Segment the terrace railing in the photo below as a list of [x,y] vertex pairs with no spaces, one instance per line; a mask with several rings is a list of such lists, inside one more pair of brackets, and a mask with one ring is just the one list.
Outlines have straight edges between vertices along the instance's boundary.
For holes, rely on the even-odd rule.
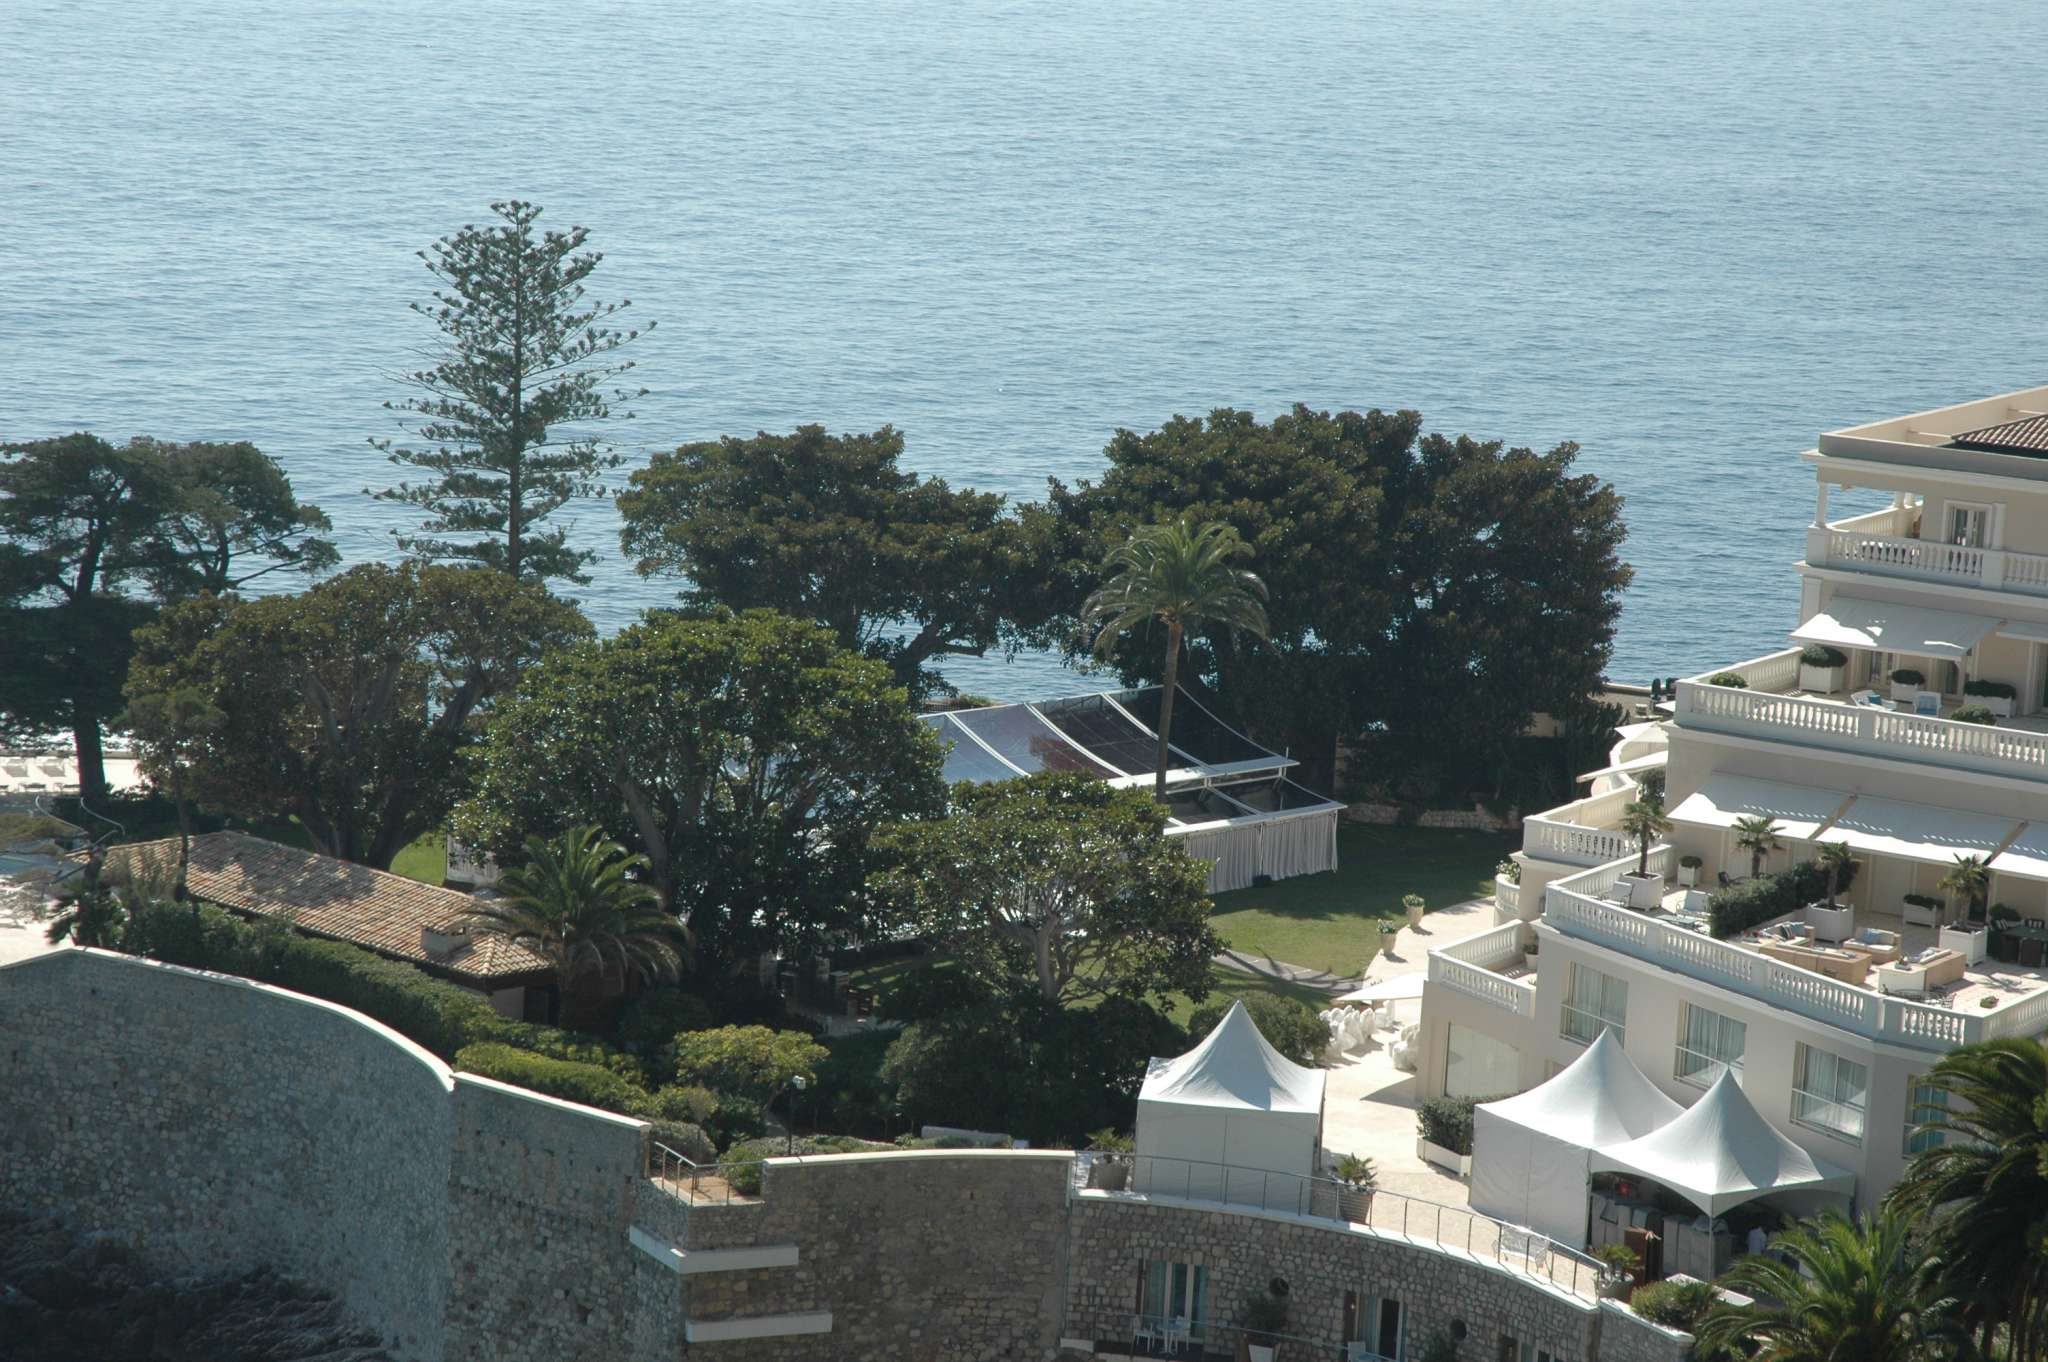
[[2034,595],[2048,595],[2048,556],[1920,539],[1892,532],[1892,526],[1874,525],[1868,528],[1854,520],[1808,530],[1807,553],[1809,564],[1894,577]]
[[1630,847],[1627,835],[1614,826],[1637,792],[1634,786],[1624,786],[1616,790],[1572,802],[1523,819],[1523,849],[1528,855],[1565,864],[1595,866],[1623,854]]
[[1534,1018],[1536,990],[1533,981],[1504,978],[1493,970],[1510,959],[1519,959],[1523,950],[1523,925],[1515,921],[1427,953],[1427,979],[1493,1004],[1522,1017]]
[[1532,1230],[1502,1222],[1469,1210],[1382,1190],[1365,1199],[1347,1185],[1330,1178],[1255,1169],[1197,1160],[1086,1151],[1076,1155],[1071,1195],[1086,1193],[1131,1200],[1163,1199],[1279,1213],[1360,1226],[1469,1261],[1493,1263],[1518,1276],[1540,1282],[1587,1300],[1597,1299],[1600,1269],[1593,1259]]
[[[1793,646],[1728,666],[1715,668],[1705,675],[1718,675],[1725,672],[1741,675],[1749,692],[1784,693],[1797,689],[1800,649]],[[1681,688],[1688,683],[1680,681]]]
[[764,1161],[740,1161],[700,1163],[655,1140],[648,1146],[645,1175],[664,1190],[693,1205],[718,1205],[759,1202],[758,1194],[739,1192],[733,1185],[734,1175],[741,1169],[759,1169]]

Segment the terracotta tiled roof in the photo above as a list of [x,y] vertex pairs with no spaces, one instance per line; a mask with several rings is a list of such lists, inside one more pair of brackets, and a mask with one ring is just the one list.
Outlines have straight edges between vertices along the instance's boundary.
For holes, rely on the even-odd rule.
[[[193,896],[239,912],[264,915],[289,915],[292,925],[311,934],[347,941],[392,957],[437,968],[476,985],[504,987],[550,967],[528,949],[491,936],[477,935],[445,955],[430,954],[421,943],[422,928],[454,928],[475,902],[469,895],[239,832],[222,831],[192,838],[186,883]],[[148,866],[175,866],[178,838],[114,846],[107,855],[110,865],[126,860]]]
[[1993,452],[2032,454],[2048,454],[2048,416],[2032,416],[2010,422],[1961,433],[1952,438],[1951,444],[1955,447]]

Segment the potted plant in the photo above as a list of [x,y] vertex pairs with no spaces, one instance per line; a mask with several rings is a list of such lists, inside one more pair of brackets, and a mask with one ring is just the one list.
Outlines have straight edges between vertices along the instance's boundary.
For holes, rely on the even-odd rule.
[[1131,1137],[1119,1133],[1112,1127],[1106,1127],[1091,1134],[1087,1149],[1096,1155],[1088,1167],[1087,1185],[1091,1190],[1124,1191],[1129,1184],[1134,1143]]
[[1597,1293],[1603,1298],[1625,1299],[1630,1285],[1640,1268],[1640,1258],[1636,1251],[1625,1244],[1611,1243],[1599,1247],[1591,1254],[1600,1265]]
[[1687,854],[1679,858],[1679,883],[1681,887],[1690,888],[1697,886],[1700,871],[1703,866],[1703,858],[1697,855]]
[[1738,817],[1733,825],[1737,847],[1750,853],[1751,858],[1749,878],[1754,879],[1760,875],[1764,858],[1774,851],[1783,847],[1777,836],[1781,830],[1767,814]]
[[1938,926],[1943,905],[1939,898],[1917,893],[1903,894],[1904,909],[1902,919],[1909,924],[1925,926]]
[[1371,1207],[1377,1184],[1376,1170],[1371,1159],[1348,1154],[1338,1160],[1333,1171],[1340,1184],[1339,1201],[1341,1217],[1352,1223],[1369,1224]]
[[1637,910],[1660,907],[1664,888],[1664,876],[1649,871],[1647,861],[1651,845],[1659,837],[1670,830],[1672,825],[1659,802],[1641,797],[1626,806],[1620,820],[1620,828],[1638,843],[1638,866],[1632,874],[1626,872],[1618,878],[1629,882],[1628,906]]
[[1739,673],[1732,671],[1721,671],[1708,677],[1706,684],[1719,687],[1739,689],[1748,689],[1748,684],[1745,678]]
[[1809,644],[1802,649],[1799,660],[1799,684],[1802,689],[1824,693],[1832,693],[1843,688],[1848,660],[1846,654],[1834,648],[1819,644]]
[[1474,1100],[1447,1096],[1422,1102],[1416,1109],[1418,1130],[1417,1157],[1462,1178],[1471,1175]]
[[1959,706],[1949,717],[1954,721],[1964,723],[1988,726],[1996,726],[1996,717],[1991,709],[1981,704]]
[[1966,682],[1963,687],[1964,695],[1971,698],[1997,718],[2008,718],[2012,716],[2017,690],[2011,684],[1999,681],[1975,679]]
[[1913,703],[1924,682],[1924,675],[1920,671],[1910,668],[1897,668],[1889,674],[1891,699],[1897,702]]
[[1242,1314],[1248,1355],[1252,1362],[1272,1362],[1276,1354],[1279,1335],[1285,1331],[1288,1321],[1288,1306],[1285,1299],[1269,1291],[1256,1294],[1247,1299]]
[[1425,910],[1426,904],[1422,896],[1411,893],[1403,896],[1402,902],[1407,922],[1410,927],[1419,926]]

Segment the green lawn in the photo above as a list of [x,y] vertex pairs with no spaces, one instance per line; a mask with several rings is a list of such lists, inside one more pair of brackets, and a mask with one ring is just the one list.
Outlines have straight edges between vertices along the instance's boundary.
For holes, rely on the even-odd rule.
[[436,886],[443,884],[446,870],[446,848],[445,835],[437,832],[424,835],[399,851],[394,858],[390,868],[393,873]]
[[1520,842],[1515,834],[1342,824],[1339,831],[1339,870],[1217,895],[1212,924],[1227,943],[1242,953],[1351,976],[1361,971],[1379,947],[1378,921],[1401,916],[1403,894],[1420,893],[1430,911],[1490,894],[1494,869]]
[[[1211,992],[1202,1005],[1220,1000],[1225,1002],[1254,993],[1269,993],[1298,1000],[1317,1012],[1329,1006],[1329,996],[1316,990],[1242,974],[1216,965],[1211,965]],[[1168,1010],[1171,1019],[1177,1024],[1185,1026],[1198,1005],[1185,995],[1173,995]]]

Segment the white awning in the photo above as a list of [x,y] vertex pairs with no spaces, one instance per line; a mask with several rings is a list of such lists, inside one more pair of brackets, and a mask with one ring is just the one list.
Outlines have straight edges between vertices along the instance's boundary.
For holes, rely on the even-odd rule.
[[2000,852],[1989,868],[1995,873],[2048,882],[2048,823],[2035,822],[2024,825],[2004,851]]
[[1827,829],[1824,841],[1842,841],[1859,851],[1913,860],[1939,866],[1951,866],[1959,855],[1988,857],[2006,845],[2018,825],[2012,818],[1939,808],[1860,795]]
[[1744,817],[1765,816],[1777,823],[1780,835],[1795,840],[1809,840],[1854,798],[1844,792],[1759,779],[1716,771],[1671,811],[1669,817],[1678,822],[1728,828]]
[[1426,978],[1425,971],[1416,970],[1367,983],[1360,988],[1332,1000],[1337,1003],[1367,1003],[1422,998]]
[[1836,594],[1826,610],[1815,615],[1790,634],[1795,641],[1847,648],[1877,649],[1914,656],[1960,659],[2001,623],[1995,618]]
[[1575,779],[1581,782],[1591,781],[1608,775],[1627,774],[1665,765],[1668,759],[1668,753],[1661,751],[1578,775]]

